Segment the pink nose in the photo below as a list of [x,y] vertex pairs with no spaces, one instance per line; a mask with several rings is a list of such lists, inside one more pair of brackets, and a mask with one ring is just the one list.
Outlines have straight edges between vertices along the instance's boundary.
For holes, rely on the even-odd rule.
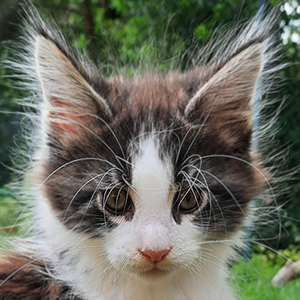
[[167,255],[170,251],[170,249],[167,249],[158,251],[154,251],[147,249],[142,251],[141,252],[152,262],[157,262],[161,261],[163,257]]

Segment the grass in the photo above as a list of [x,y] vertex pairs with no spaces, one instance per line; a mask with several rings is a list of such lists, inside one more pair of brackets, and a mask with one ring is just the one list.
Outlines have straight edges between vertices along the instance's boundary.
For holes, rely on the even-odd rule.
[[2,241],[4,237],[11,236],[18,234],[19,229],[16,223],[16,221],[19,215],[20,211],[20,206],[16,200],[7,189],[2,188],[2,190],[0,187],[0,246],[1,246],[3,242]]
[[254,254],[250,262],[246,262],[241,259],[233,266],[231,273],[232,277],[230,281],[237,294],[241,300],[300,300],[300,278],[293,281],[284,287],[278,288],[273,287],[271,281],[274,276],[282,266],[283,264],[276,263],[275,265],[263,255],[259,254]]

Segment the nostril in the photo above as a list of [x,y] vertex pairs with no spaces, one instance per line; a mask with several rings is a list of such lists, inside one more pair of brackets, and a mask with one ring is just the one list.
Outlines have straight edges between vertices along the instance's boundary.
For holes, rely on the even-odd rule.
[[166,249],[158,251],[154,251],[147,249],[143,250],[140,250],[140,252],[148,258],[152,262],[158,262],[162,260],[162,258],[166,256],[170,251],[170,249]]

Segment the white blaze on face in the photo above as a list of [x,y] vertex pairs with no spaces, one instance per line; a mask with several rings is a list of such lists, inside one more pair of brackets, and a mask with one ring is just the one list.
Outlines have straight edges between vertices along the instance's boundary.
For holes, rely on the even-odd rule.
[[171,162],[163,162],[159,156],[159,150],[152,137],[140,142],[140,148],[139,152],[135,158],[133,168],[133,176],[132,181],[135,192],[134,194],[135,210],[134,220],[139,228],[139,241],[142,250],[147,249],[156,251],[166,249],[170,247],[170,231],[172,223],[171,204],[169,200],[170,196],[170,189],[172,182],[172,167]]

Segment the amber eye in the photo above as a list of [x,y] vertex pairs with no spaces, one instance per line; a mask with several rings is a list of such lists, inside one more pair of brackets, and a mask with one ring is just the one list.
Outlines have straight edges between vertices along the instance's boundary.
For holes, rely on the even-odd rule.
[[175,198],[175,208],[183,213],[190,213],[196,210],[199,206],[199,204],[196,198],[194,197],[196,196],[194,192],[189,188],[184,188],[180,190],[179,190]]
[[132,205],[132,201],[129,195],[129,194],[128,190],[122,189],[114,189],[114,190],[107,192],[106,198],[104,200],[104,208],[112,213],[120,215],[120,214],[124,214]]

